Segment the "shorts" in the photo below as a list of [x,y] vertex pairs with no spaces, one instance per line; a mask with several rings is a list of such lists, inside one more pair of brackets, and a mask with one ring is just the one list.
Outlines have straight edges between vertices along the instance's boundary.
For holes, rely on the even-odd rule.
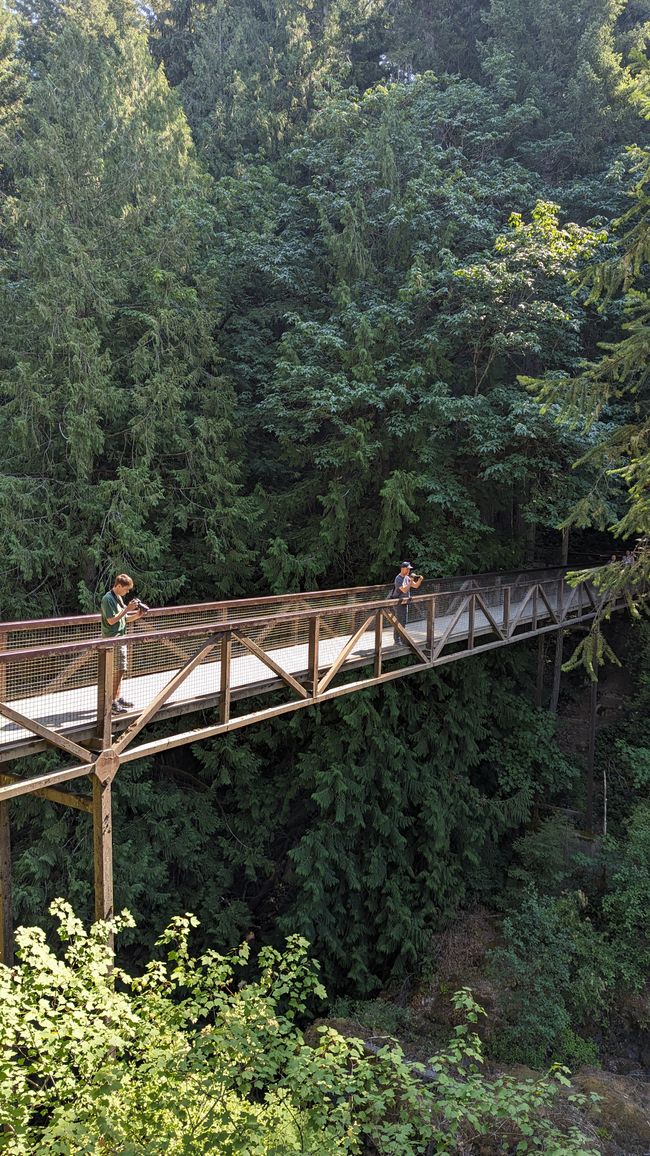
[[126,674],[128,667],[128,647],[124,645],[115,648],[115,655],[114,659],[115,667],[115,673]]

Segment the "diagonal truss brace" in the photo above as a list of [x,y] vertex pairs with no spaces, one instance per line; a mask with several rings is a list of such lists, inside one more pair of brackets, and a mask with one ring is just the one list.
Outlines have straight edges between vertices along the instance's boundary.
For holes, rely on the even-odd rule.
[[509,637],[512,638],[516,629],[521,623],[526,607],[539,589],[538,585],[530,586],[519,606],[517,613],[511,621],[509,629]]
[[451,636],[453,631],[458,624],[463,614],[469,606],[472,599],[473,595],[469,593],[463,600],[460,606],[435,647],[432,656],[433,661],[438,658]]
[[482,612],[489,623],[492,627],[497,636],[505,641],[508,638],[503,626],[499,626],[496,620],[487,606],[483,598],[477,593],[473,594],[475,605]]
[[375,618],[375,615],[373,611],[352,635],[342,649],[334,662],[325,674],[318,684],[317,691],[318,696],[324,691],[341,668],[361,637],[367,632],[368,628]]
[[0,702],[0,714],[27,730],[43,739],[49,744],[60,748],[89,764],[93,762],[94,756],[86,749],[57,731],[22,714],[3,702]]
[[233,631],[233,637],[238,641],[257,658],[276,674],[302,698],[308,698],[308,691],[288,672],[270,657],[270,655],[244,634],[237,631]]
[[539,594],[548,611],[550,617],[553,622],[559,624],[560,620],[558,616],[558,611],[551,604],[549,600],[542,584],[540,584],[538,588]]
[[[70,807],[74,809],[92,813],[92,799],[88,796],[65,791],[59,791],[53,788],[43,787],[32,791],[32,793],[49,801]],[[2,772],[0,776],[0,786],[10,786],[26,781],[18,776]]]
[[215,647],[221,639],[221,635],[210,636],[194,656],[185,663],[139,716],[134,721],[113,745],[111,749],[114,754],[119,755],[129,745],[132,740],[147,724],[176,690]]
[[420,662],[428,664],[430,660],[426,654],[421,650],[395,616],[392,611],[388,610],[382,612],[385,618],[398,633],[404,641],[420,660]]
[[18,781],[9,785],[0,787],[0,803],[27,794],[35,793],[42,789],[48,789],[62,783],[91,774],[94,767],[86,765],[71,767]]

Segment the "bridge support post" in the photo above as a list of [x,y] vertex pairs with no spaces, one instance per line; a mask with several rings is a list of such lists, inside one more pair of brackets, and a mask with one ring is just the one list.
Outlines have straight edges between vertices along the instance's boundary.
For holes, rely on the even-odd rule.
[[379,678],[382,673],[382,655],[383,633],[383,612],[381,609],[376,612],[375,621],[375,638],[374,643],[375,647],[374,658],[374,677]]
[[474,595],[471,595],[469,600],[468,609],[468,638],[467,647],[468,651],[473,651],[475,639],[475,618],[476,600]]
[[9,807],[9,801],[1,801],[0,806],[0,900],[1,904],[0,919],[0,962],[12,967],[14,960],[14,938],[12,884],[11,845]]
[[426,640],[425,649],[431,659],[433,658],[433,654],[435,633],[435,595],[431,595],[426,605]]
[[319,668],[320,622],[320,617],[316,616],[309,620],[308,629],[308,664],[307,687],[312,696],[317,695]]
[[556,635],[556,642],[552,685],[549,709],[551,713],[557,714],[561,681],[561,677],[563,654],[564,630],[560,629]]
[[586,772],[585,795],[585,823],[588,834],[593,834],[593,818],[594,775],[596,738],[596,728],[598,697],[598,682],[595,680],[591,682],[590,693],[589,731]]
[[232,638],[231,632],[223,633],[221,641],[220,666],[220,692],[218,716],[220,724],[226,724],[230,718],[231,692],[231,672]]
[[92,777],[93,801],[94,884],[95,888],[95,920],[108,920],[114,917],[113,883],[112,828],[112,782],[120,764],[119,756],[110,750],[104,750],[95,763]]
[[544,677],[545,655],[545,636],[541,634],[538,638],[537,672],[536,683],[535,704],[538,709],[541,709],[543,701]]
[[101,751],[110,748],[112,738],[112,709],[114,664],[115,652],[112,647],[98,651],[98,686],[96,742]]

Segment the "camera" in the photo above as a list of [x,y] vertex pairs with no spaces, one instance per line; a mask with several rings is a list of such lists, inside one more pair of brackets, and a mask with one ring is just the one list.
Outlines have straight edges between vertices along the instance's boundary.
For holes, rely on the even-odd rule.
[[410,577],[416,581],[418,581],[423,578],[423,575],[422,575],[418,573],[412,572],[410,576]]
[[135,598],[132,601],[136,603],[136,609],[144,613],[149,612],[151,608],[146,604],[139,599]]

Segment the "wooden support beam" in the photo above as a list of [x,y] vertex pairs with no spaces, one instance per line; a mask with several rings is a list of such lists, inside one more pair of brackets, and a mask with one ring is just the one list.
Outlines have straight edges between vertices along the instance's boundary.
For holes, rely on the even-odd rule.
[[240,634],[238,631],[234,630],[233,635],[241,644],[270,669],[276,674],[302,698],[306,698],[308,694],[304,686],[300,683],[254,642],[244,634]]
[[503,588],[503,634],[505,639],[509,639],[510,635],[511,600],[511,588],[508,586]]
[[476,596],[474,593],[469,601],[468,612],[468,624],[467,647],[468,650],[474,650],[475,630],[475,602]]
[[[50,788],[42,788],[31,793],[52,802],[90,813],[92,809],[92,801],[89,796],[78,795],[71,792],[65,792]],[[24,782],[19,776],[0,772],[0,786],[6,786],[12,784]]]
[[87,775],[91,772],[92,768],[86,764],[85,765],[72,767],[23,780],[18,780],[13,784],[6,786],[0,787],[0,802],[24,795],[33,793],[44,788],[49,788],[64,782]]
[[221,644],[220,682],[219,717],[220,724],[225,724],[229,721],[231,701],[231,667],[232,637],[230,633],[222,635]]
[[94,756],[89,751],[58,732],[18,712],[3,702],[0,702],[0,714],[14,722],[23,728],[44,739],[49,744],[60,748],[80,759],[91,764]]
[[376,615],[370,614],[352,635],[340,652],[335,661],[318,684],[318,694],[321,695],[338,672],[358,642],[366,631]]
[[584,587],[584,591],[587,597],[587,600],[593,609],[597,610],[598,608],[595,595],[590,583],[587,582],[580,584]]
[[318,686],[319,664],[320,632],[320,616],[315,616],[309,623],[308,656],[308,668],[307,685],[313,697],[317,692]]
[[131,742],[134,737],[140,732],[155,715],[161,707],[187,678],[192,671],[200,664],[215,647],[220,637],[213,637],[203,644],[198,651],[172,678],[163,688],[147,707],[112,746],[112,750],[117,754],[121,753]]
[[[329,688],[315,698],[310,697],[273,706],[247,715],[238,716],[224,724],[219,724],[182,733],[146,743],[125,752],[121,757],[122,763],[151,756],[173,748],[216,736],[310,706],[314,703],[357,692],[366,688],[399,678],[418,673],[433,666],[441,666],[467,658],[467,650],[438,657],[433,663],[429,660],[412,666],[402,667],[385,672],[378,676]],[[534,632],[514,636],[506,642],[501,639],[476,646],[474,653],[500,648],[536,637]],[[557,632],[557,624],[540,628],[536,634]]]
[[426,637],[425,648],[431,658],[433,654],[435,632],[435,595],[432,595],[426,605]]
[[385,616],[392,626],[398,633],[406,644],[414,653],[421,663],[429,664],[430,660],[421,648],[415,642],[410,636],[406,630],[391,611],[385,611]]
[[557,615],[557,622],[562,623],[564,616],[564,601],[565,583],[563,578],[558,580],[556,597]]
[[383,612],[379,610],[375,612],[374,645],[374,674],[376,678],[380,677],[382,673],[383,626]]
[[552,605],[543,587],[540,585],[538,588],[538,592],[541,599],[546,607],[548,614],[551,619],[551,621],[559,623],[560,619],[557,611]]
[[430,662],[385,672],[379,677],[374,677],[353,683],[348,683],[328,689],[315,700],[310,697],[281,704],[247,715],[243,715],[233,718],[226,724],[219,724],[152,741],[127,751],[120,760],[124,763],[141,758],[147,758],[164,751],[246,727],[252,724],[312,706],[315,702],[326,701],[412,674],[416,674],[430,668]]
[[505,640],[507,636],[504,632],[503,628],[499,626],[495,618],[484,600],[478,592],[474,596],[475,605],[479,608],[484,615],[498,637]]
[[450,638],[455,628],[458,624],[462,615],[468,606],[471,595],[464,597],[458,609],[450,623],[445,629],[443,634],[434,649],[433,656],[434,661],[439,656]]
[[112,779],[102,780],[96,773],[92,775],[93,796],[93,828],[94,860],[95,920],[110,920],[114,914],[112,844]]
[[0,916],[0,962],[12,967],[14,960],[14,938],[13,915],[11,847],[9,804],[6,800],[0,803],[0,901],[1,905]]
[[101,750],[109,748],[112,741],[112,710],[115,651],[112,647],[99,652],[98,659],[97,727],[96,736]]
[[511,619],[510,632],[510,636],[514,637],[514,632],[524,616],[524,612],[528,604],[532,599],[535,587],[530,587],[523,598],[515,615]]

